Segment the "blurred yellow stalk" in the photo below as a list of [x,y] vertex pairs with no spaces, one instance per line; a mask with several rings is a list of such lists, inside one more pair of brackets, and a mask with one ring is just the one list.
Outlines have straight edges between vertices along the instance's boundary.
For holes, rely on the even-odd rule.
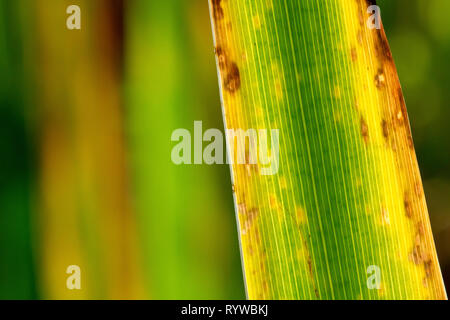
[[[122,53],[120,33],[121,1],[77,1],[82,10],[82,30],[68,30],[65,26],[67,17],[66,8],[72,3],[68,1],[58,1],[51,4],[43,0],[35,2],[37,22],[36,52],[39,98],[37,104],[39,129],[41,173],[40,207],[38,219],[39,226],[41,286],[44,292],[43,298],[59,299],[74,298],[128,299],[144,297],[139,278],[135,225],[134,217],[131,213],[126,177],[127,169],[125,162],[120,82]],[[69,291],[66,287],[66,268],[70,265],[77,265],[81,267],[82,290]]]

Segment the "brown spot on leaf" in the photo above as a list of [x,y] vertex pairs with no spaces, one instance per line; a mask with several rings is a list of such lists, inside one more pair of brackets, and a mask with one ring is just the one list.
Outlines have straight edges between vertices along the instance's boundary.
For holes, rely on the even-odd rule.
[[423,195],[423,187],[421,182],[417,182],[415,185],[415,192],[418,198],[421,198]]
[[423,265],[425,273],[424,286],[428,285],[426,279],[432,277],[433,267],[433,262],[430,255],[427,251],[427,249],[423,242],[423,238],[425,233],[423,224],[419,223],[417,226],[417,230],[415,236],[414,242],[414,246],[409,256],[410,260],[417,265]]
[[425,236],[424,235],[424,228],[423,223],[419,223],[417,227],[417,235],[419,235],[421,237]]
[[390,139],[389,138],[389,132],[388,123],[384,118],[381,123],[382,130],[383,136],[385,139],[386,140]]
[[413,210],[410,196],[408,192],[405,192],[404,197],[404,203],[405,213],[407,217],[411,219],[413,215]]
[[224,82],[225,89],[231,93],[235,93],[236,91],[240,89],[241,83],[240,74],[239,69],[236,63],[232,62],[231,62],[229,66],[227,67],[226,74]]
[[215,54],[216,54],[219,67],[220,70],[223,75],[223,82],[225,90],[232,93],[236,92],[240,88],[241,84],[240,73],[237,64],[229,59],[226,50],[222,46],[218,45],[215,49]]
[[383,28],[378,30],[377,31],[377,36],[378,40],[377,47],[377,56],[382,57],[388,61],[393,61],[392,56],[390,48],[384,31]]
[[212,0],[212,4],[214,19],[217,20],[223,19],[224,15],[223,9],[221,6],[221,1],[223,0]]
[[257,208],[247,209],[247,207],[245,203],[240,203],[238,206],[238,210],[240,214],[241,229],[242,233],[243,234],[247,234],[253,225],[254,221],[258,216],[259,215],[259,211]]
[[[308,249],[308,244],[303,235],[302,236],[303,240],[302,241],[304,248],[305,255],[308,267],[308,273],[312,283],[316,297],[319,298],[319,294],[317,288],[314,278],[314,267],[312,259]],[[309,235],[308,233],[308,239],[312,238],[311,237],[310,233]]]
[[369,140],[369,131],[368,126],[366,122],[362,116],[361,116],[360,120],[360,124],[361,134],[363,138],[365,143],[367,144]]
[[312,261],[310,257],[309,256],[307,262],[308,266],[308,270],[311,276],[312,278],[313,276],[313,272]]
[[215,53],[217,57],[219,66],[221,70],[225,69],[227,62],[227,57],[225,52],[222,47],[218,46],[215,49]]
[[427,278],[431,277],[432,273],[432,261],[433,260],[429,259],[428,260],[424,262],[425,274]]
[[357,59],[357,52],[355,47],[352,47],[351,50],[351,57],[352,61],[356,61]]
[[[312,262],[311,257],[308,256],[307,265],[308,263],[308,269],[311,279],[314,279],[314,275],[313,266]],[[315,283],[313,283],[314,288],[314,292],[317,298],[319,298],[319,293]]]
[[384,73],[382,69],[381,70],[380,68],[375,76],[375,84],[378,89],[380,89],[384,87],[386,83],[386,79]]
[[[433,262],[429,255],[425,250],[421,243],[417,243],[417,239],[416,237],[416,242],[409,256],[410,261],[411,261],[416,265],[423,265],[425,274],[425,279],[429,278],[432,276],[433,270]],[[427,283],[425,280],[423,284]]]
[[415,245],[412,251],[409,256],[410,259],[414,264],[419,265],[421,263],[421,259],[420,248],[419,246]]
[[406,105],[402,91],[403,90],[399,87],[397,90],[398,99],[400,106],[400,108],[397,114],[397,119],[402,123],[400,124],[407,125],[408,123],[408,116],[407,112]]
[[408,147],[412,150],[414,150],[414,144],[413,139],[411,134],[409,133],[407,137],[407,139]]
[[247,175],[250,176],[253,174],[257,173],[259,171],[259,167],[257,163],[257,160],[251,157],[250,148],[249,149],[247,145],[246,147],[247,147],[245,151],[245,168],[247,172]]

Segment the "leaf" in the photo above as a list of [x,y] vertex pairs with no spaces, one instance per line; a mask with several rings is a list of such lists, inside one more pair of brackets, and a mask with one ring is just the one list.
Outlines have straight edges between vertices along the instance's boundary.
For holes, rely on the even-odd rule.
[[[446,294],[437,258],[403,95],[384,30],[369,29],[367,8],[374,1],[300,0],[211,0],[210,4],[225,119],[227,129],[279,129],[279,171],[273,175],[260,175],[261,158],[256,165],[231,165],[248,297],[252,299],[446,299]],[[234,140],[228,139],[229,150],[235,151]]]

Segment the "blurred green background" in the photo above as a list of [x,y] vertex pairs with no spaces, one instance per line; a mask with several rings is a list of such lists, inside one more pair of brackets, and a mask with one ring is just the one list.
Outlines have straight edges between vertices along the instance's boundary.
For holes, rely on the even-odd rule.
[[[90,299],[243,299],[245,295],[241,269],[229,170],[227,166],[207,165],[177,166],[171,162],[171,133],[178,128],[193,129],[194,120],[202,120],[204,128],[223,128],[215,61],[207,0],[62,0],[57,2],[46,0],[0,0],[0,298]],[[450,2],[439,0],[379,0],[383,20],[405,94],[439,257],[447,285],[450,281],[450,137],[446,121],[450,112],[447,106],[450,96],[450,23],[445,15],[450,10]],[[66,28],[66,8],[72,4],[80,5],[82,12],[82,31],[71,31]],[[73,264],[81,266],[82,290],[68,290],[66,268]]]

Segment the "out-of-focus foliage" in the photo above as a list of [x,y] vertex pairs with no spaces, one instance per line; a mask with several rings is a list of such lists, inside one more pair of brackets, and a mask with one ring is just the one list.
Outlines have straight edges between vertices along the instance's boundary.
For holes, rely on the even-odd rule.
[[175,144],[170,141],[173,130],[184,127],[192,132],[195,120],[202,120],[204,128],[223,128],[215,67],[207,1],[157,1],[139,0],[127,2],[126,65],[125,85],[127,118],[126,124],[134,208],[138,222],[145,280],[152,298],[214,298],[219,299],[244,297],[240,273],[238,244],[233,211],[229,171],[226,166],[189,165],[177,166],[172,163],[170,157],[172,148]]
[[32,255],[31,216],[31,187],[34,181],[35,173],[31,169],[32,163],[34,159],[31,153],[30,134],[27,124],[29,110],[27,106],[29,99],[25,93],[27,73],[25,59],[26,57],[24,43],[28,37],[26,33],[28,24],[24,16],[18,11],[15,3],[10,1],[0,1],[0,299],[27,299],[36,297],[35,282],[35,266]]
[[[228,168],[224,166],[177,166],[171,162],[171,132],[179,127],[190,128],[195,120],[203,120],[205,126],[223,128],[211,35],[208,6],[206,1],[90,0],[50,2],[43,0],[33,2],[0,0],[0,112],[1,116],[0,253],[0,298],[121,298],[207,298],[211,299],[244,298],[244,292]],[[82,15],[82,29],[70,31],[66,28],[66,8],[72,4],[80,5]],[[82,290],[67,290],[66,285],[68,265],[81,266]]]

